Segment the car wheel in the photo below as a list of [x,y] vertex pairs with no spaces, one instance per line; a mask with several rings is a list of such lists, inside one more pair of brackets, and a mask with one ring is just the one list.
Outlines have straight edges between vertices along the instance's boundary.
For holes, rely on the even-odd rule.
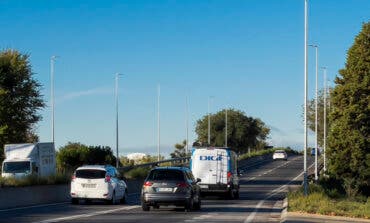
[[109,201],[109,204],[114,205],[117,203],[116,196],[115,195],[115,191],[113,191],[112,197]]
[[185,202],[185,206],[184,209],[185,207],[185,212],[188,212],[192,210],[193,208],[194,202],[193,198],[191,198]]
[[71,203],[75,205],[78,204],[79,204],[79,200],[76,198],[72,198],[71,201]]
[[122,198],[120,201],[120,203],[125,204],[123,203],[127,203],[128,198],[128,194],[127,189],[126,189]]
[[235,194],[233,190],[234,189],[230,189],[227,193],[227,198],[233,200],[235,198]]
[[143,202],[142,203],[142,210],[145,211],[150,211],[150,206]]
[[235,192],[235,199],[239,199],[240,196],[239,189]]
[[202,200],[198,199],[198,202],[194,204],[194,210],[200,210],[201,208],[201,201]]

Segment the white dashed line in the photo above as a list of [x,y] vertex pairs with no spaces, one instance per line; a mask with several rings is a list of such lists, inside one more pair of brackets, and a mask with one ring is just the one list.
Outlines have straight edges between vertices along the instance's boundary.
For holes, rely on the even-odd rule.
[[68,204],[71,202],[61,202],[59,203],[46,204],[40,205],[36,205],[23,207],[15,208],[1,209],[0,212],[12,211],[17,210],[22,210],[34,208],[44,207],[55,206],[63,204]]
[[[249,223],[253,221],[257,213],[259,208],[263,205],[266,200],[278,193],[285,189],[286,185],[287,186],[298,179],[298,178],[302,176],[304,172],[301,172],[301,173],[289,182],[287,184],[283,185],[269,193],[269,194],[265,199],[260,201],[257,205],[252,214],[251,214],[245,219],[244,223]],[[307,168],[311,168],[314,164],[314,163],[309,167]]]

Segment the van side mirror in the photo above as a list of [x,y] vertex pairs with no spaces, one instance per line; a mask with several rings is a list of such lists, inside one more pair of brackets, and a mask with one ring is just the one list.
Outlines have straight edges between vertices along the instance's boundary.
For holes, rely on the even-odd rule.
[[201,179],[199,178],[197,178],[195,183],[197,183],[201,182]]

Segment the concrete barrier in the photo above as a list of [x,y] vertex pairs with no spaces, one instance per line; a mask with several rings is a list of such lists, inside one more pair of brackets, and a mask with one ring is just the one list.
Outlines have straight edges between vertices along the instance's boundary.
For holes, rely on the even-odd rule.
[[37,205],[40,204],[54,203],[68,201],[69,199],[69,185],[43,185],[41,186],[15,187],[10,187],[0,188],[0,209],[11,208],[16,207]]
[[[21,187],[8,187],[0,188],[0,209],[5,209],[19,207],[23,207],[35,205],[48,204],[53,203],[66,202],[70,201],[70,184],[66,185],[44,185]],[[128,192],[131,193],[140,193],[143,180],[127,180]]]

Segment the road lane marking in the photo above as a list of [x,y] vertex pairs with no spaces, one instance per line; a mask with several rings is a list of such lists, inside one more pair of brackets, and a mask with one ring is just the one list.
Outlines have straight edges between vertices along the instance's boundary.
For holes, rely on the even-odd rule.
[[[268,173],[276,170],[277,169],[287,165],[291,162],[296,160],[300,158],[301,157],[296,157],[292,159],[287,162],[284,163],[272,169],[271,169],[268,171],[262,174],[257,175],[258,178],[259,176],[260,177]],[[256,177],[254,177],[249,179],[245,182],[248,182],[255,179]]]
[[65,204],[69,204],[71,202],[61,202],[57,203],[48,204],[36,205],[24,207],[12,208],[5,209],[1,209],[0,212],[4,212],[17,210],[21,210],[35,208],[43,207],[54,206]]
[[[66,201],[68,202],[62,202],[46,204],[35,205],[22,207],[10,208],[4,209],[0,209],[0,213],[3,212],[13,211],[20,210],[30,209],[35,208],[39,208],[53,206],[61,205],[66,204],[70,204],[70,201]],[[129,193],[128,196],[130,197],[139,195],[142,193]]]
[[[269,194],[265,199],[260,201],[257,205],[252,214],[251,214],[245,219],[244,223],[249,223],[253,221],[258,211],[264,203],[265,201],[283,190],[290,184],[295,181],[304,174],[304,171],[299,174],[299,175],[294,178],[289,182],[287,184],[283,185],[269,193]],[[312,166],[316,163],[313,163],[312,165],[308,167],[308,169],[313,167]],[[291,161],[293,161],[292,159]]]
[[139,205],[136,205],[132,206],[128,206],[120,208],[109,210],[93,212],[88,214],[84,214],[74,215],[66,217],[55,218],[53,219],[47,219],[47,220],[32,222],[35,223],[54,223],[64,221],[77,219],[81,218],[92,217],[100,215],[108,214],[113,213],[118,211],[135,209],[136,208],[140,207]]

